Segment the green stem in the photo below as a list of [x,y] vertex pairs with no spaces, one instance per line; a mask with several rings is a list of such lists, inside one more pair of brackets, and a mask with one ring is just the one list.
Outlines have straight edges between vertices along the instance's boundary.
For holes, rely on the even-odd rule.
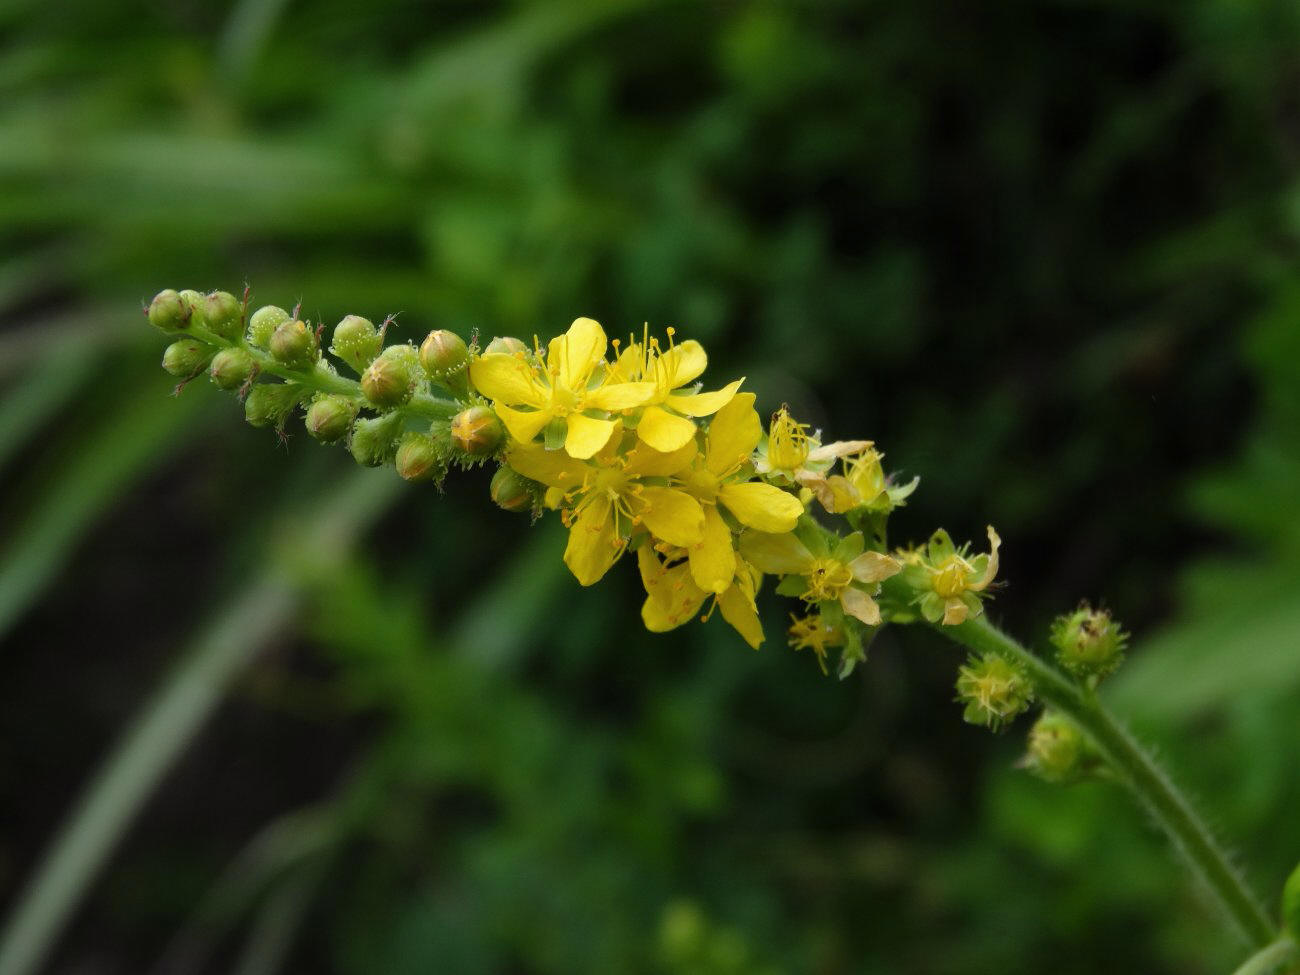
[[1161,827],[1207,888],[1215,895],[1250,947],[1257,950],[1270,946],[1279,935],[1274,924],[1183,793],[1096,697],[988,622],[984,616],[959,625],[935,628],[950,639],[980,653],[995,653],[1020,665],[1028,673],[1041,699],[1073,720],[1094,741],[1101,754]]
[[1234,971],[1233,975],[1275,975],[1297,960],[1297,944],[1289,937],[1284,936],[1266,947],[1253,954]]

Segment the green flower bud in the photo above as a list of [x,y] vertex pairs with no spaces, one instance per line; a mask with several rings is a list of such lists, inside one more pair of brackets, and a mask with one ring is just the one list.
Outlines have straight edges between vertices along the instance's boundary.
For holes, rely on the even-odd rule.
[[484,350],[484,354],[499,354],[516,355],[528,353],[528,348],[520,339],[513,337],[495,337]]
[[402,438],[396,454],[395,463],[397,473],[403,478],[409,481],[425,481],[440,477],[445,471],[432,438],[426,434],[415,432],[409,432]]
[[1094,684],[1119,666],[1123,659],[1128,636],[1105,610],[1095,610],[1085,603],[1072,613],[1058,617],[1051,626],[1050,639],[1057,650],[1057,658],[1061,665],[1077,677]]
[[162,364],[165,371],[179,378],[191,378],[205,369],[213,354],[213,349],[204,343],[188,338],[171,343],[164,352]]
[[392,462],[397,448],[397,439],[401,431],[402,421],[400,414],[393,413],[382,416],[357,420],[353,426],[349,448],[355,460],[363,466],[376,467]]
[[403,405],[410,400],[415,391],[418,378],[418,355],[413,347],[404,344],[391,346],[383,351],[364,371],[361,377],[361,387],[368,401],[378,409],[388,409]]
[[965,705],[963,716],[968,723],[983,725],[995,730],[1027,709],[1033,698],[1033,688],[1027,677],[1013,664],[999,655],[991,654],[981,658],[972,658],[960,669],[956,686],[959,702]]
[[300,368],[314,363],[319,357],[319,343],[313,330],[301,320],[291,320],[280,323],[272,334],[269,343],[269,350],[275,359],[286,366]]
[[188,324],[184,327],[206,327],[207,323],[204,314],[204,306],[206,302],[206,296],[197,291],[190,289],[186,289],[178,292],[183,306],[188,312]]
[[229,391],[237,390],[245,384],[253,374],[255,362],[247,351],[238,347],[231,347],[220,350],[211,362],[210,375],[213,383],[221,389]]
[[490,496],[495,503],[506,511],[517,512],[529,510],[534,507],[540,496],[540,485],[518,473],[508,466],[502,465],[493,476],[490,485]]
[[459,335],[446,330],[431,331],[420,346],[419,357],[421,365],[429,377],[456,395],[463,396],[468,395],[467,372],[469,353],[467,345]]
[[1087,742],[1078,727],[1065,716],[1049,710],[1044,712],[1029,731],[1027,753],[1020,764],[1045,781],[1059,783],[1072,780],[1084,771],[1084,762],[1087,757]]
[[335,326],[330,352],[345,362],[360,374],[379,353],[383,340],[371,321],[360,316],[348,315]]
[[234,340],[241,335],[243,310],[241,303],[232,294],[222,291],[212,291],[204,300],[202,307],[204,320],[208,329],[216,335],[229,340]]
[[259,349],[269,350],[271,337],[278,326],[284,322],[290,320],[290,314],[279,306],[269,305],[257,309],[250,317],[247,332],[247,339],[250,344]]
[[305,422],[307,431],[314,438],[324,443],[335,443],[347,433],[358,413],[358,405],[351,397],[335,394],[319,395],[307,410]]
[[450,433],[453,446],[458,450],[473,457],[485,457],[494,453],[504,440],[505,432],[503,425],[493,410],[486,406],[475,406],[458,413],[451,421]]
[[252,387],[245,401],[246,420],[255,427],[263,427],[271,425],[281,425],[303,397],[304,391],[300,385],[293,383],[258,383]]
[[166,332],[178,331],[187,328],[190,322],[190,313],[179,293],[172,289],[165,289],[157,294],[151,301],[148,311],[148,318],[154,326]]

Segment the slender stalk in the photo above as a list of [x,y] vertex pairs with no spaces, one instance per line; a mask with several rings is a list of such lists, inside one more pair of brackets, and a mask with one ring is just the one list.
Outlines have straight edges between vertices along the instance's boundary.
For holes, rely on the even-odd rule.
[[1262,906],[1184,794],[1096,697],[981,617],[960,625],[936,628],[951,640],[981,653],[995,653],[1020,665],[1028,673],[1041,699],[1074,721],[1093,741],[1104,758],[1169,837],[1202,882],[1215,895],[1251,949],[1261,950],[1274,943],[1279,933]]
[[1297,944],[1289,937],[1285,936],[1250,956],[1232,975],[1274,975],[1285,970],[1291,970],[1285,967],[1294,964],[1297,959]]

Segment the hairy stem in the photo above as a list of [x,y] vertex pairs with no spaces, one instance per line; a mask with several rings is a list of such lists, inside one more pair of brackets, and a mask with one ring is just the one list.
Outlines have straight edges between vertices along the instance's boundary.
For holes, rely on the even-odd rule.
[[998,654],[1024,668],[1042,700],[1073,720],[1094,742],[1102,756],[1144,806],[1188,862],[1196,876],[1214,894],[1250,947],[1257,950],[1270,946],[1278,936],[1277,928],[1183,793],[1096,697],[988,622],[984,616],[956,626],[935,627],[948,638],[977,652]]

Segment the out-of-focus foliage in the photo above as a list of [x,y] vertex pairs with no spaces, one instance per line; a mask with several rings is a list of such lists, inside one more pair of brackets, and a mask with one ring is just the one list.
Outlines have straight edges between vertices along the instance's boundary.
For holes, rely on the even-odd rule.
[[[438,328],[549,335],[586,313],[617,334],[649,321],[704,340],[724,375],[745,374],[765,410],[786,402],[834,436],[869,436],[921,484],[894,529],[921,539],[941,523],[962,540],[993,520],[1006,542],[995,617],[1044,645],[1047,621],[1083,597],[1104,601],[1135,635],[1129,661],[1106,692],[1188,781],[1272,897],[1299,854],[1296,707],[1300,700],[1300,283],[1295,271],[1297,7],[1284,2],[934,4],[366,3],[248,0],[227,4],[7,1],[0,15],[0,632],[9,669],[0,701],[1,890],[12,905],[56,821],[177,654],[253,577],[269,546],[294,562],[290,514],[351,473],[347,457],[294,435],[284,450],[198,382],[174,401],[155,364],[163,345],[133,309],[176,280],[217,288],[248,277],[258,297],[325,319],[401,312],[399,338]],[[958,658],[927,633],[885,636],[855,678],[839,684],[774,642],[753,654],[718,621],[660,638],[639,631],[636,579],[583,591],[562,570],[556,525],[529,526],[489,505],[486,475],[437,492],[407,490],[341,568],[299,566],[305,607],[265,649],[157,793],[56,947],[57,970],[147,971],[152,964],[346,972],[1226,971],[1238,953],[1126,798],[1103,786],[1050,787],[1012,769],[1026,723],[996,741],[965,726],[951,696]]]

